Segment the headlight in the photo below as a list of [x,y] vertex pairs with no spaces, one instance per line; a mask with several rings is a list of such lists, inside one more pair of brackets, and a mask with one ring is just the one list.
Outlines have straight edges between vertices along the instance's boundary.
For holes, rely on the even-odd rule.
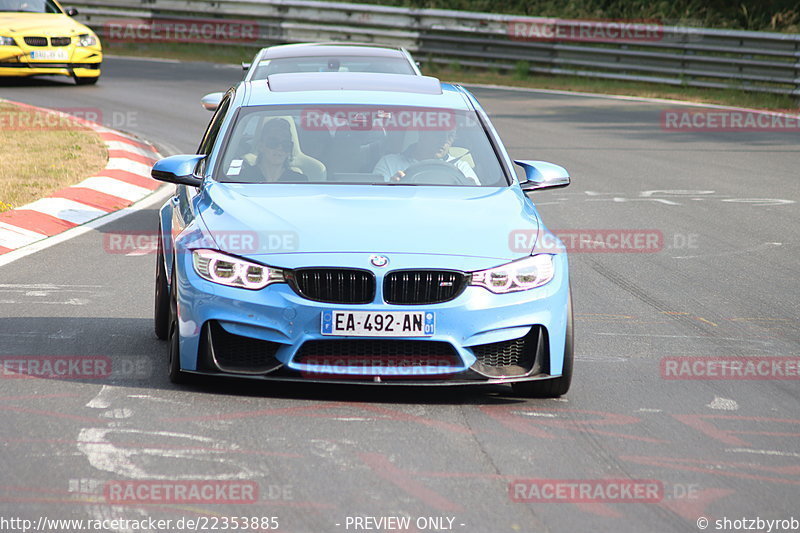
[[483,287],[496,294],[528,290],[545,284],[553,278],[555,272],[552,254],[538,254],[493,268],[472,273],[470,285]]
[[0,46],[16,46],[16,43],[14,39],[10,37],[4,37],[0,36]]
[[285,282],[284,274],[282,270],[254,263],[212,250],[204,249],[193,250],[193,260],[194,268],[198,275],[206,280],[224,285],[255,290],[261,289],[272,283]]
[[79,35],[79,40],[77,46],[81,47],[85,47],[96,46],[98,41],[94,35],[88,34]]

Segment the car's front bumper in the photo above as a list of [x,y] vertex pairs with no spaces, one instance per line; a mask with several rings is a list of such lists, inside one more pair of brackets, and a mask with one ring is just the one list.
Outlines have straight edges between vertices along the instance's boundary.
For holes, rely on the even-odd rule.
[[[536,289],[506,294],[493,294],[484,288],[471,286],[451,301],[432,305],[390,305],[382,302],[379,290],[374,303],[359,305],[321,303],[302,298],[287,284],[274,284],[258,291],[229,287],[204,280],[194,272],[190,250],[175,254],[177,273],[181,369],[193,373],[239,376],[251,378],[363,384],[394,383],[428,385],[437,384],[500,383],[557,377],[561,375],[567,322],[568,270],[566,254],[555,255],[556,273],[552,281]],[[437,316],[434,336],[406,339],[383,338],[372,355],[371,348],[357,344],[359,355],[348,356],[340,351],[330,359],[307,359],[306,343],[322,341],[327,350],[333,342],[348,339],[357,343],[379,338],[332,337],[321,333],[321,312],[331,309],[369,311],[433,311]],[[381,350],[403,350],[402,342],[441,343],[449,347],[451,353],[436,352],[421,363],[388,357]],[[386,269],[374,268],[379,288]],[[509,354],[516,359],[507,364]],[[423,265],[430,268],[440,265]]]
[[54,50],[46,47],[38,47],[0,46],[0,76],[13,77],[20,77],[40,75],[53,75],[74,76],[86,78],[100,76],[100,71],[103,55],[100,47],[77,47],[73,45],[62,49],[66,52],[67,59],[49,60],[32,60],[30,53],[34,51]]

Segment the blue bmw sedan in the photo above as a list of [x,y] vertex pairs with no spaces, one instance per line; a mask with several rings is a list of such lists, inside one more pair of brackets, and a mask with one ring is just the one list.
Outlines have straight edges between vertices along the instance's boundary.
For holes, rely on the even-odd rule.
[[484,110],[466,89],[430,77],[355,73],[272,74],[265,80],[245,81],[226,92],[203,137],[197,154],[167,157],[153,166],[152,177],[177,185],[175,194],[160,210],[155,295],[155,333],[169,342],[169,379],[179,383],[193,374],[245,377],[250,379],[386,385],[446,385],[508,383],[519,395],[553,397],[569,391],[573,364],[573,327],[567,256],[563,244],[545,227],[529,195],[540,189],[568,186],[570,180],[565,168],[543,161],[511,160]]

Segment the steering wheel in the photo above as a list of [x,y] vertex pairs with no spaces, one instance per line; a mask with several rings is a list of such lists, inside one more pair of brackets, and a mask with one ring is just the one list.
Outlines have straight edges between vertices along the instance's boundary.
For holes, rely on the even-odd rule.
[[414,163],[404,170],[405,175],[402,181],[410,183],[436,185],[470,185],[474,183],[468,178],[456,167],[450,163],[439,159],[428,159]]

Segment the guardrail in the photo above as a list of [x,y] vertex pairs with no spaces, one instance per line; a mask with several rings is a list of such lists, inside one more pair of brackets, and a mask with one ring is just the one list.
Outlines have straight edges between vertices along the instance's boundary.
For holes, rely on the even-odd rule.
[[79,17],[106,38],[115,24],[150,24],[154,21],[247,21],[257,30],[247,39],[220,39],[214,42],[259,47],[274,43],[335,40],[383,43],[404,46],[422,62],[480,67],[494,69],[649,82],[692,87],[725,88],[789,95],[800,98],[800,35],[763,32],[735,31],[661,25],[655,22],[593,21],[574,21],[506,15],[303,0],[78,0],[69,4],[80,9]]

